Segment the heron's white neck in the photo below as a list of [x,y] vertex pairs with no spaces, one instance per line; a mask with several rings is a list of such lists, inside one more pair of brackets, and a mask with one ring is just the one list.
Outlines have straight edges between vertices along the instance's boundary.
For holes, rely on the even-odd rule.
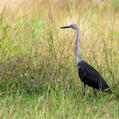
[[77,34],[77,38],[75,42],[75,52],[76,62],[78,66],[78,62],[79,64],[82,60],[80,46],[80,37],[81,37],[80,33],[80,29],[78,27],[76,30]]

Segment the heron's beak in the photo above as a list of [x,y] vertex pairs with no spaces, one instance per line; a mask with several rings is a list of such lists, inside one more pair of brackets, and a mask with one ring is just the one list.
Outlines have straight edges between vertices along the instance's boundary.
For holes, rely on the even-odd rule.
[[66,28],[70,28],[70,26],[63,26],[65,27],[60,27],[61,29]]

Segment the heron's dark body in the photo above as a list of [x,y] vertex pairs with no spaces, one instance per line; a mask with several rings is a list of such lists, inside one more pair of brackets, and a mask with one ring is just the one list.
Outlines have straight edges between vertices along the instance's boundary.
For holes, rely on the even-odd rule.
[[83,83],[84,81],[84,84],[86,84],[91,87],[96,88],[94,89],[105,91],[106,92],[107,91],[108,92],[109,87],[103,78],[99,73],[100,72],[97,72],[94,68],[84,61],[81,61],[78,65],[78,73],[80,78]]

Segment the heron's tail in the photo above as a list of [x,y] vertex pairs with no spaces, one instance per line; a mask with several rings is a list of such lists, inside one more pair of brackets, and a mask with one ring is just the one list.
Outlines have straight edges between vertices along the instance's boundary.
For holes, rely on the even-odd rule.
[[112,93],[111,89],[108,88],[103,91],[109,94],[113,94]]

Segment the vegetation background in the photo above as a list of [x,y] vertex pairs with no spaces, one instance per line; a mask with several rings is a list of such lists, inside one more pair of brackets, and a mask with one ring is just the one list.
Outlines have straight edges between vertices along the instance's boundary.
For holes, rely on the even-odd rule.
[[[0,119],[84,119],[118,119],[119,117],[119,42],[119,0],[55,0],[0,0],[0,71]],[[99,71],[111,88],[114,95],[113,96],[97,91],[99,97],[95,97],[91,88],[87,86],[86,90],[87,92],[85,98],[82,97],[82,93],[83,85],[78,76],[75,60],[74,45],[76,37],[76,33],[71,30],[61,30],[59,27],[72,24],[77,23],[80,27],[82,36],[81,39],[81,50],[83,59],[94,67]]]

